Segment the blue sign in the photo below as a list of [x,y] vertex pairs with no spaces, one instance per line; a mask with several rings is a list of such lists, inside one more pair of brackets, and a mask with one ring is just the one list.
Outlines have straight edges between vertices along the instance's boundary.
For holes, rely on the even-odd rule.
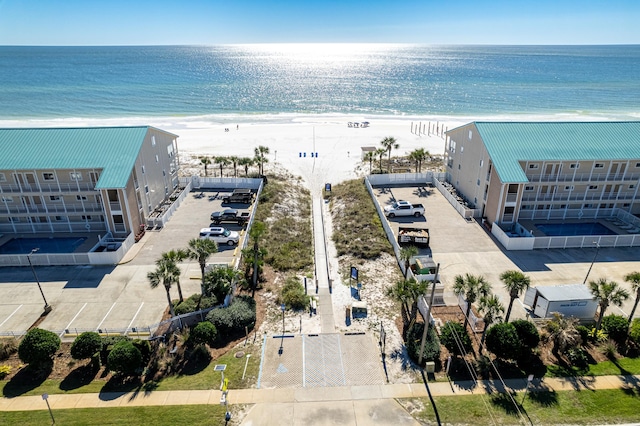
[[358,269],[355,267],[351,267],[351,273],[350,275],[351,279],[358,280]]

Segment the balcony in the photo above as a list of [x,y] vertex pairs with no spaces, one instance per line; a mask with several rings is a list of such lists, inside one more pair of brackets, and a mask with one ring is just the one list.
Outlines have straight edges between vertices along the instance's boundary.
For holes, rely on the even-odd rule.
[[119,202],[109,202],[109,204],[111,212],[121,212],[122,210],[122,208]]
[[59,213],[102,213],[103,211],[102,205],[97,203],[86,203],[83,205],[78,204],[62,205],[52,205],[50,204],[46,206],[42,205],[25,207],[24,205],[17,206],[11,206],[7,207],[0,204],[0,214],[36,214]]
[[19,186],[15,184],[1,184],[0,189],[6,193],[35,193],[39,194],[50,193],[63,193],[84,192],[82,191],[90,192],[95,191],[95,185],[91,183],[84,183],[80,182],[78,183],[46,183],[38,185],[39,184],[23,184]]
[[616,182],[636,181],[640,178],[640,174],[625,174],[617,173],[619,174],[596,173],[578,173],[574,174],[568,174],[534,175],[527,174],[528,182],[560,182],[564,183],[577,182],[603,182],[607,181]]

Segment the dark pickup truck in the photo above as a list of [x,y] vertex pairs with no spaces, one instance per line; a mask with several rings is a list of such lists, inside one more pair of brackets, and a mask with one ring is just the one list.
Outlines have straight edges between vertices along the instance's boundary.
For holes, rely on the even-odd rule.
[[235,209],[228,209],[212,213],[210,218],[213,224],[217,225],[224,222],[229,223],[236,223],[240,225],[244,224],[249,220],[250,216],[250,212],[240,212]]
[[425,228],[405,227],[399,227],[397,240],[399,244],[403,244],[418,245],[428,247],[430,238],[429,235],[429,230]]
[[227,194],[222,197],[222,201],[224,204],[233,203],[240,203],[249,204],[253,201],[254,193],[249,189],[235,189],[231,194]]

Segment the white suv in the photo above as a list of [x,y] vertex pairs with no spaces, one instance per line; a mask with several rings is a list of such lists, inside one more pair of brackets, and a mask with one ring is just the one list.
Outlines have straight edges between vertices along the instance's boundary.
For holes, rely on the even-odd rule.
[[210,228],[203,228],[200,230],[199,239],[209,239],[215,241],[218,245],[225,244],[232,246],[238,244],[239,240],[239,233],[235,231],[231,231],[226,229],[222,227],[214,227]]

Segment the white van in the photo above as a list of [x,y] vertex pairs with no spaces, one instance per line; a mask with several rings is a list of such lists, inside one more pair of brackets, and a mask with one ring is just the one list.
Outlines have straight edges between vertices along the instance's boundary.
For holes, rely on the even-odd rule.
[[231,246],[238,244],[239,240],[239,233],[235,231],[230,231],[225,228],[221,227],[214,227],[210,228],[203,228],[200,230],[199,239],[209,239],[215,241],[218,245],[225,244]]

